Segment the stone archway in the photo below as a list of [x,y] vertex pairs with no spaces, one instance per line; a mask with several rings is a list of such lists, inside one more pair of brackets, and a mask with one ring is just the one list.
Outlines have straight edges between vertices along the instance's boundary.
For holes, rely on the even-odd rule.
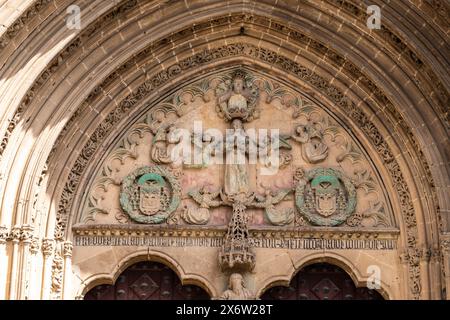
[[[206,223],[209,211],[202,207],[203,217],[195,217],[197,203],[187,193],[210,182],[218,182],[209,192],[214,195],[222,184],[220,175],[213,176],[201,168],[187,167],[186,183],[177,217],[160,226],[131,223],[118,201],[122,181],[144,166],[169,167],[159,151],[165,131],[152,125],[162,124],[161,113],[150,114],[160,108],[187,119],[195,119],[180,111],[210,107],[202,115],[209,120],[218,100],[214,79],[233,69],[244,69],[267,82],[261,86],[264,129],[278,121],[283,132],[297,138],[293,149],[284,149],[283,160],[294,162],[283,180],[256,181],[252,172],[252,190],[267,201],[252,204],[256,213],[250,234],[257,258],[257,273],[243,275],[249,290],[264,288],[266,283],[288,283],[293,271],[312,254],[339,254],[358,268],[358,284],[365,279],[366,266],[380,261],[389,298],[433,299],[450,298],[450,226],[448,114],[449,91],[446,60],[442,54],[446,25],[436,15],[447,10],[435,10],[428,4],[415,5],[405,0],[383,4],[383,30],[366,29],[366,4],[351,0],[303,1],[294,8],[290,1],[181,1],[119,0],[114,2],[73,0],[71,4],[79,6],[83,17],[82,30],[66,29],[64,4],[38,0],[7,0],[0,13],[10,17],[0,32],[0,274],[0,299],[77,299],[89,280],[106,277],[132,252],[160,252],[167,256],[182,280],[199,279],[212,298],[226,288],[226,275],[217,268],[218,251],[231,213],[231,206],[213,207],[211,221]],[[338,187],[340,178],[356,185],[357,206],[352,217],[338,226],[328,228],[329,221],[315,219],[304,202],[314,181]],[[266,183],[283,197],[284,189],[293,188],[275,210]],[[273,116],[284,108],[293,111],[290,117]],[[331,215],[331,206],[320,205],[321,216]],[[317,154],[310,154],[322,139],[327,139]],[[394,12],[408,12],[403,21]],[[158,147],[150,160],[154,139]],[[424,26],[414,31],[410,26]]]
[[326,263],[316,263],[305,267],[297,273],[288,286],[275,286],[265,291],[261,297],[262,300],[383,300],[382,295],[375,290],[364,287],[356,287],[352,279],[344,270],[337,266]]
[[84,298],[86,300],[178,300],[182,299],[191,300],[205,300],[209,299],[209,295],[205,290],[195,285],[183,285],[174,271],[162,263],[147,261],[143,261],[132,265],[123,272],[121,274],[113,285],[104,284],[96,286],[87,293]]

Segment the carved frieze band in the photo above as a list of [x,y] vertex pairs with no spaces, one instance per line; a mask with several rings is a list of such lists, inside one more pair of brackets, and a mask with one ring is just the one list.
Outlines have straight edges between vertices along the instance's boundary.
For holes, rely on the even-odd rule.
[[[163,228],[146,225],[133,226],[127,225],[102,225],[88,226],[73,227],[75,246],[130,246],[169,247],[209,247],[220,248],[223,244],[226,228],[207,228],[203,227],[191,228]],[[294,228],[283,230],[274,228],[254,229],[250,228],[251,244],[253,248],[273,248],[284,249],[327,250],[339,249],[354,250],[396,250],[399,231],[394,229],[390,230],[370,230],[363,232],[345,228],[339,228],[332,231],[328,228]]]

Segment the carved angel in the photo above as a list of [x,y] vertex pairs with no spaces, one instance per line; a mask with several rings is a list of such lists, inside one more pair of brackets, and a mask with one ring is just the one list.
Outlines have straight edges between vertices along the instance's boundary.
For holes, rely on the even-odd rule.
[[302,144],[302,154],[304,159],[310,163],[317,163],[322,161],[327,158],[328,154],[328,147],[323,141],[323,135],[321,131],[317,129],[312,125],[308,124],[309,125],[301,125],[297,126],[293,135],[292,134],[292,138],[296,141]]
[[188,192],[188,195],[195,201],[199,204],[200,208],[189,207],[185,207],[183,212],[182,217],[187,223],[192,224],[205,224],[209,221],[210,217],[210,207],[217,207],[222,205],[222,201],[218,200],[214,200],[219,196],[220,192],[219,191],[215,192],[210,192],[206,187],[202,187],[200,190],[196,190]]
[[282,201],[290,192],[292,190],[288,189],[287,190],[283,190],[275,194],[270,190],[266,190],[265,196],[256,196],[257,201],[253,203],[253,207],[264,208],[265,212],[268,219],[273,225],[278,225],[278,226],[291,224],[294,219],[294,210],[291,208],[282,208],[276,209],[275,205]]
[[168,164],[173,162],[170,154],[168,151],[169,139],[170,133],[174,128],[173,124],[169,124],[161,127],[156,131],[155,135],[152,140],[151,158],[155,163],[162,164]]

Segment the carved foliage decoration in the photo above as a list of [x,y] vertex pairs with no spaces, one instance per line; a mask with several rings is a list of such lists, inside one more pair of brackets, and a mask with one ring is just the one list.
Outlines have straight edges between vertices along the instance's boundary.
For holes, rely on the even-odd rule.
[[149,167],[143,167],[138,169],[123,180],[120,195],[120,203],[124,211],[129,215],[131,219],[139,223],[156,224],[164,222],[177,208],[181,199],[181,188],[178,179],[166,168],[159,166],[153,166]]

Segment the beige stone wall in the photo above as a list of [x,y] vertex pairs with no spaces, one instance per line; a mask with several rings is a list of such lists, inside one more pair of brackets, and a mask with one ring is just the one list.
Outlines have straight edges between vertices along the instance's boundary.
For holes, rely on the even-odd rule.
[[[354,142],[372,172],[394,230],[380,235],[397,243],[394,250],[325,250],[256,248],[257,264],[253,272],[244,276],[250,287],[257,295],[274,282],[286,283],[302,265],[321,260],[333,262],[344,268],[358,285],[363,285],[371,263],[382,265],[383,295],[388,298],[444,299],[449,296],[450,276],[448,237],[450,204],[448,94],[448,7],[444,1],[410,3],[406,1],[372,1],[382,7],[382,30],[368,30],[366,8],[357,1],[259,1],[257,7],[253,1],[102,1],[70,1],[80,7],[82,15],[81,29],[68,29],[64,19],[69,1],[5,1],[0,7],[0,299],[70,299],[81,296],[94,284],[112,280],[132,261],[149,258],[167,262],[185,282],[201,285],[213,296],[220,296],[226,284],[226,276],[217,270],[217,247],[194,248],[77,246],[72,227],[82,222],[87,196],[101,165],[127,130],[162,99],[191,81],[238,66],[244,66],[307,97],[334,118],[350,140]],[[306,238],[309,231],[315,237],[330,237],[329,231],[313,229],[300,230],[294,238]],[[200,262],[188,255],[198,252],[205,257],[203,272],[195,269]],[[208,231],[223,237],[224,228],[208,226]],[[273,269],[270,260],[279,256],[280,268]],[[214,100],[209,102],[193,101],[207,108]],[[364,236],[373,237],[374,232],[362,230]],[[108,224],[117,222],[98,214]],[[356,237],[351,229],[344,237]],[[401,21],[395,12],[405,12]],[[343,164],[344,171],[353,166]],[[86,236],[94,231],[86,229]]]

